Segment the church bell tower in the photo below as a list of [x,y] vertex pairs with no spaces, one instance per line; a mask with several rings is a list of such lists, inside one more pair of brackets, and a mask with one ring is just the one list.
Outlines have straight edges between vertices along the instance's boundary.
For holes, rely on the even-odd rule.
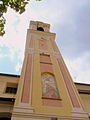
[[36,21],[32,21],[31,20],[29,29],[27,30],[27,34],[25,50],[25,56],[22,69],[21,76],[19,82],[17,94],[16,98],[12,115],[12,120],[89,120],[83,104],[75,86],[69,73],[63,59],[61,54],[55,42],[55,33],[51,33],[50,30],[50,25],[48,24]]

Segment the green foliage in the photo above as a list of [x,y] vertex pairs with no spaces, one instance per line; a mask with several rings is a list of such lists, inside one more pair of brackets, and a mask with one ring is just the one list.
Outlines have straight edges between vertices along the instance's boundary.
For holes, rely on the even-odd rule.
[[[6,22],[6,19],[5,19],[3,14],[7,12],[8,8],[9,7],[20,14],[22,14],[25,10],[26,5],[28,4],[30,0],[0,0],[0,36],[3,36],[5,33],[4,27]],[[38,1],[42,1],[40,0],[35,0]]]

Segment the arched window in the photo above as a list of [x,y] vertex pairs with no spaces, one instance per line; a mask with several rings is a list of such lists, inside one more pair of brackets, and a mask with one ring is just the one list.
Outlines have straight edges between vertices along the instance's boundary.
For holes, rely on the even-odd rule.
[[45,98],[59,99],[59,95],[58,90],[56,85],[55,78],[52,74],[46,73],[44,73],[44,75],[43,73],[41,77],[42,81],[42,97]]
[[44,30],[42,27],[38,27],[37,30],[41,31],[45,31]]

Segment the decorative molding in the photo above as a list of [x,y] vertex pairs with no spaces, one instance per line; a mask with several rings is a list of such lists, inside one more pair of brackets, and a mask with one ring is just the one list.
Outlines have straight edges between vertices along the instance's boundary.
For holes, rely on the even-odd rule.
[[14,107],[12,115],[15,113],[19,113],[18,114],[22,113],[22,117],[24,113],[29,114],[34,112],[34,108],[33,107],[29,105],[23,104],[21,105],[20,103],[20,106],[16,106]]
[[32,48],[28,48],[24,50],[26,51],[25,52],[29,54],[40,53],[41,54],[52,55],[58,58],[62,58],[61,57],[59,52],[44,52],[39,50],[35,50]]
[[[82,114],[78,115],[72,114],[74,115],[70,114],[72,115],[66,115],[52,114],[47,114],[39,113],[29,112],[28,110],[28,113],[25,109],[24,112],[22,108],[22,112],[20,108],[20,112],[18,109],[18,111],[14,111],[13,114],[13,118],[25,118],[23,119],[27,120],[31,118],[33,119],[31,120],[36,120],[34,119],[39,120],[37,119],[41,120],[45,120],[43,119],[47,120],[50,119],[51,120],[51,118],[57,118],[57,120],[89,120],[88,115],[84,115]],[[13,119],[11,120],[15,120],[17,119]]]

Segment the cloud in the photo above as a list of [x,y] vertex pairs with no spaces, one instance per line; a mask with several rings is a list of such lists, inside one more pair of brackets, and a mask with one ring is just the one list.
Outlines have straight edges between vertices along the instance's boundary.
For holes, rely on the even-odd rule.
[[17,63],[15,67],[15,71],[20,73],[22,66],[22,64],[18,63]]
[[7,55],[0,54],[0,58],[3,58],[7,56]]
[[90,0],[80,0],[77,2],[74,0],[70,1],[72,0],[65,1],[67,0],[63,0],[62,5],[62,16],[59,15],[59,18],[58,22],[59,20],[62,22],[57,23],[55,26],[55,30],[57,33],[57,41],[59,48],[61,45],[61,49],[63,53],[64,54],[66,55],[64,56],[75,58],[75,57],[79,57],[84,52],[90,51],[90,39],[89,41],[90,35],[90,6],[89,8],[90,4]]
[[90,78],[89,80],[90,72],[90,68],[89,70],[90,66],[90,61],[89,63],[90,58],[90,54],[88,53],[84,53],[83,55],[78,57],[79,58],[73,59],[66,59],[66,63],[70,72],[72,77],[74,81],[84,83],[89,83],[90,85]]
[[[53,24],[56,19],[57,15],[57,14],[52,15],[51,13],[50,15],[51,10],[53,10],[53,6],[50,8],[46,9],[48,6],[47,2],[49,1],[45,0],[47,1],[38,2],[32,1],[30,3],[30,8],[29,5],[27,7],[25,13],[24,13],[21,15],[20,15],[12,10],[10,9],[9,8],[7,14],[5,14],[6,22],[6,27],[5,25],[6,32],[4,36],[5,37],[0,37],[0,46],[8,47],[9,48],[9,52],[8,57],[9,55],[10,59],[13,59],[14,57],[16,52],[18,53],[19,51],[20,58],[23,59],[24,50],[25,46],[26,38],[26,33],[29,25],[30,20],[38,20],[50,22],[51,20]],[[49,15],[49,19],[48,17]],[[42,9],[44,10],[41,10]]]
[[[16,72],[18,72],[20,68],[21,62],[23,61],[24,55],[24,51],[26,39],[26,35],[30,20],[39,21],[45,22],[51,24],[51,31],[57,33],[57,41],[56,39],[59,48],[60,48],[61,52],[65,57],[70,70],[73,77],[76,81],[79,81],[86,82],[86,79],[89,83],[88,77],[90,73],[89,66],[90,66],[89,62],[90,42],[89,37],[90,39],[90,14],[89,16],[90,10],[90,0],[80,0],[76,2],[75,0],[43,0],[40,2],[36,2],[35,0],[31,0],[29,5],[27,7],[25,13],[24,13],[21,15],[20,15],[12,10],[10,9],[8,9],[8,13],[6,14],[5,15],[7,21],[6,22],[6,27],[5,25],[6,33],[2,39],[0,36],[0,47],[8,47],[9,50],[7,54],[1,54],[0,53],[0,58],[5,57],[3,56],[7,55],[11,62],[19,60],[19,61],[14,64]],[[8,63],[3,63],[6,64]],[[17,60],[16,59],[17,56]]]

